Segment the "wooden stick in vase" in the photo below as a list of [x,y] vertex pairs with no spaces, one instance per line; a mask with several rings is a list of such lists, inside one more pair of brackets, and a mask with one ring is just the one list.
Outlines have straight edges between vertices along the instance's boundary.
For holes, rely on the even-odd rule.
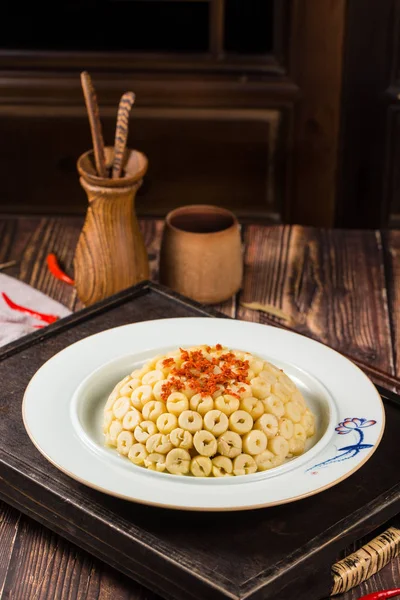
[[102,133],[102,129],[99,114],[99,110],[95,90],[90,76],[86,71],[81,73],[81,82],[90,124],[94,153],[96,169],[99,176],[105,178],[107,177],[107,173],[105,161],[104,144]]
[[116,128],[114,150],[114,158],[112,172],[112,178],[121,178],[122,166],[128,135],[129,119],[130,111],[135,100],[135,94],[132,92],[127,92],[122,95],[119,105]]

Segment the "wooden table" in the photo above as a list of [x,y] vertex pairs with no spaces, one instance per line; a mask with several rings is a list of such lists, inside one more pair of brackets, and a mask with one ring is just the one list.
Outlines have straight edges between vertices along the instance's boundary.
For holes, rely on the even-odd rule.
[[[243,228],[245,248],[245,274],[242,293],[217,308],[235,318],[263,322],[263,313],[242,308],[241,303],[254,301],[275,306],[291,317],[298,330],[393,375],[400,376],[400,232],[318,230],[309,228],[284,226],[265,227],[250,225]],[[84,600],[158,600],[155,595],[11,508],[0,503],[0,598],[12,598],[16,600]],[[55,252],[68,273],[72,273],[73,253],[82,222],[80,218],[0,218],[0,263],[16,258],[19,264],[5,272],[28,283],[74,310],[81,308],[74,289],[52,277],[45,266],[46,254]],[[400,586],[400,559],[396,559],[359,588],[337,598],[341,600],[356,600],[362,595],[378,589]],[[162,221],[148,220],[141,223],[150,258],[153,278],[157,278],[157,259],[162,228]]]

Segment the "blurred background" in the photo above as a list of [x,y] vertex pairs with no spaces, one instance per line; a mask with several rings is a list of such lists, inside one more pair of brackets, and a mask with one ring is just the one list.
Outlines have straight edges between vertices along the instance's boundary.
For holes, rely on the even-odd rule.
[[0,213],[84,214],[88,203],[77,179],[76,159],[92,145],[79,77],[80,70],[88,70],[96,87],[106,144],[113,144],[118,100],[124,91],[133,90],[137,101],[132,111],[129,144],[147,154],[150,168],[136,202],[139,216],[163,216],[174,207],[195,203],[210,203],[230,208],[244,221],[298,223],[307,225],[370,228],[400,225],[400,99],[399,0],[115,0],[68,2],[60,1],[50,6],[36,2],[31,8],[4,2],[0,41],[0,128],[1,176]]

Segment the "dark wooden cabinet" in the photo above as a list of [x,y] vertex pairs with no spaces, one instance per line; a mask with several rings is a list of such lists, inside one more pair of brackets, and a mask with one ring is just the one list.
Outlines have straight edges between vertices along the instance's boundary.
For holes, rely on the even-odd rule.
[[385,187],[384,185],[385,202],[389,216],[389,225],[396,227],[400,227],[400,43],[400,2],[397,0],[395,4],[395,9],[392,14],[392,25],[390,29],[390,58],[389,83],[386,89],[385,132],[385,156],[384,169]]
[[[400,215],[400,201],[396,193],[398,145],[395,84],[397,67],[390,65],[397,51],[398,0],[185,0],[110,0],[57,6],[57,28],[45,27],[40,7],[31,7],[19,29],[3,27],[0,43],[0,144],[3,189],[0,198],[0,211],[25,212],[83,213],[87,202],[79,186],[75,165],[77,157],[91,146],[79,77],[80,70],[88,69],[97,88],[106,142],[112,144],[117,106],[121,93],[132,88],[138,98],[132,111],[129,143],[148,154],[150,169],[137,200],[139,215],[164,215],[170,208],[189,203],[213,203],[231,208],[243,219],[322,225],[375,226]],[[393,99],[393,106],[388,106],[388,95]]]
[[392,86],[397,40],[400,33],[398,26],[399,0],[348,0],[347,4],[342,83],[341,114],[336,211],[336,222],[344,226],[370,228],[392,224],[395,207],[390,197],[392,193],[389,171],[394,159],[393,150],[389,143],[392,127],[389,123],[393,97]]

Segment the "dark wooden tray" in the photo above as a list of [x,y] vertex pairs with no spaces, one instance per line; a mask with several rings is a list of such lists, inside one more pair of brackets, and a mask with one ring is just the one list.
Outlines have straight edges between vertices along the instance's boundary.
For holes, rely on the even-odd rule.
[[400,486],[396,449],[400,430],[400,409],[395,395],[385,403],[387,419],[385,434],[377,451],[361,470],[333,488],[313,497],[283,506],[240,513],[187,513],[157,509],[119,500],[87,488],[60,472],[44,459],[33,446],[24,430],[21,415],[21,402],[25,388],[36,371],[48,358],[72,343],[102,330],[132,322],[168,317],[213,316],[218,314],[175,295],[160,287],[146,282],[110,298],[3,348],[0,352],[0,498],[166,598],[183,600],[236,599],[312,600],[329,596],[331,584],[330,569],[342,549],[375,529],[400,510]]

